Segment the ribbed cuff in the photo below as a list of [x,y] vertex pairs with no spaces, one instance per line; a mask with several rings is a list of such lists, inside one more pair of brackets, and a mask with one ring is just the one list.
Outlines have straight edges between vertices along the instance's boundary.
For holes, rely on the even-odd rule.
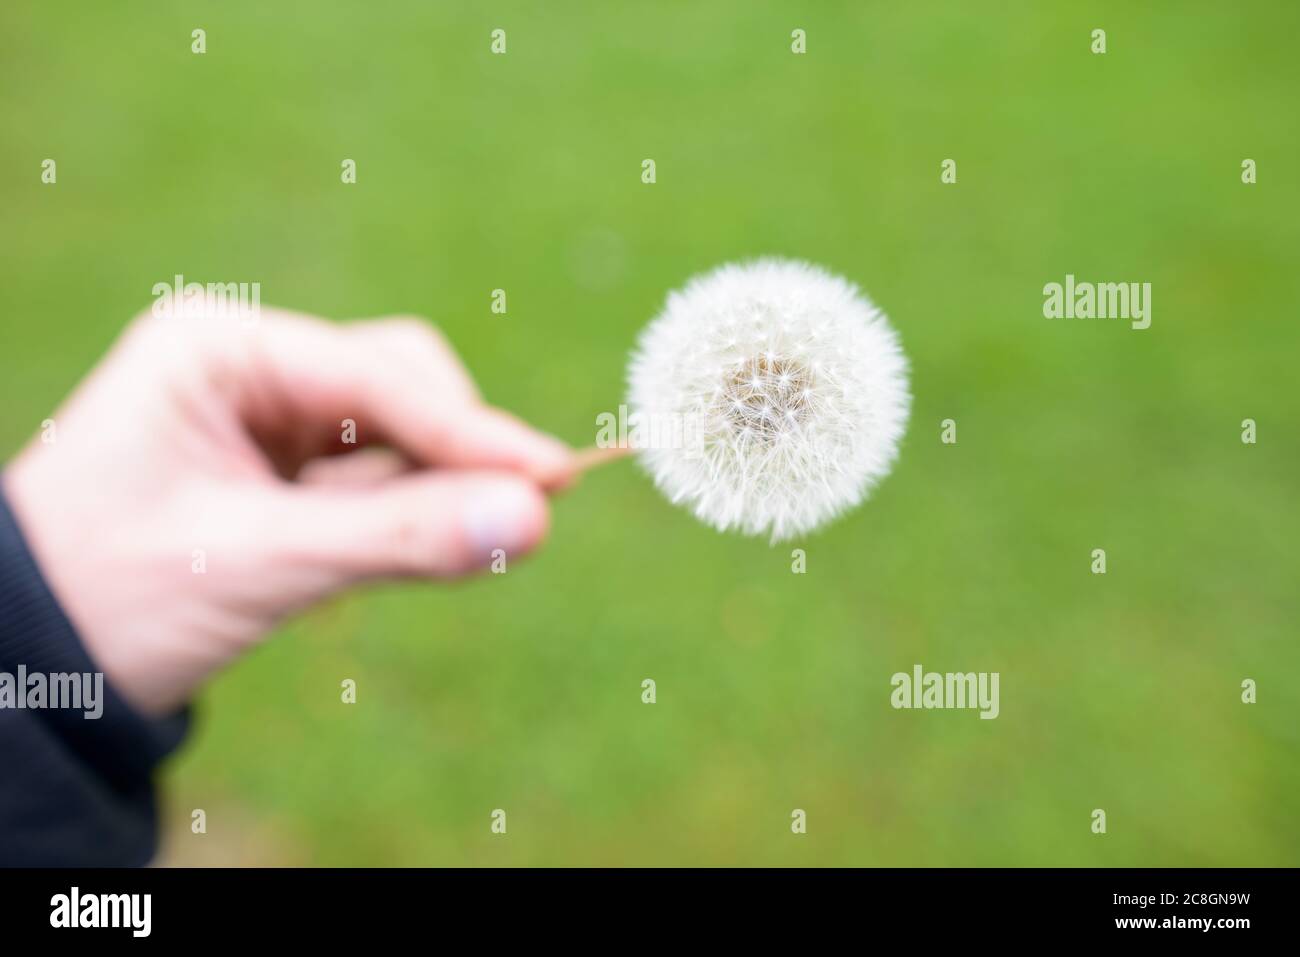
[[[19,665],[25,667],[27,674],[95,674],[102,670],[91,658],[42,575],[0,484],[0,671],[17,677]],[[82,710],[44,708],[30,711],[50,728],[54,735],[110,788],[119,793],[137,793],[161,760],[181,743],[191,719],[187,709],[165,719],[154,719],[137,713],[104,678],[103,685],[103,715],[88,720]]]

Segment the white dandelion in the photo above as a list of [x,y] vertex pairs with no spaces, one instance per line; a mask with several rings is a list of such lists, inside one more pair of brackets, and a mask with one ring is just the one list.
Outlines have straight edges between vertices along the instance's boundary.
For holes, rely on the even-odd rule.
[[807,533],[861,502],[892,467],[906,425],[910,403],[906,359],[884,314],[850,283],[812,264],[765,258],[753,263],[724,265],[670,294],[662,312],[644,331],[629,366],[629,419],[688,422],[687,441],[638,443],[637,456],[658,487],[672,502],[686,505],[702,521],[719,530],[769,536],[773,543]]

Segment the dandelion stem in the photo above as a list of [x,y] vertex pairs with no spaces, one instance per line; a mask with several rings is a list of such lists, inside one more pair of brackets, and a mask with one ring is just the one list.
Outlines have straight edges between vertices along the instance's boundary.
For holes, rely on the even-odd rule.
[[582,474],[592,468],[630,455],[634,451],[629,447],[603,447],[594,446],[580,449],[574,454],[575,466],[575,474]]

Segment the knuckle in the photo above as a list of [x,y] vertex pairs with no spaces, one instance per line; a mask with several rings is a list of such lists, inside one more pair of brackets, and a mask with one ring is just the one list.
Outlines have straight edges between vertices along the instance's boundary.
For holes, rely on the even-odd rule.
[[388,550],[395,559],[395,564],[406,573],[414,575],[427,574],[433,570],[435,553],[431,539],[424,524],[414,518],[400,518],[394,525],[389,532]]
[[374,323],[377,328],[394,337],[399,337],[411,340],[426,340],[432,337],[433,327],[428,321],[418,316],[410,314],[405,314],[381,318]]
[[391,531],[388,545],[395,560],[394,564],[405,576],[432,577],[446,577],[464,573],[473,564],[468,544],[449,529],[437,527],[437,523],[408,518],[398,521]]
[[442,332],[429,320],[413,315],[401,315],[381,318],[362,324],[357,331],[367,335],[373,335],[383,347],[418,356],[445,357],[452,354],[450,344]]

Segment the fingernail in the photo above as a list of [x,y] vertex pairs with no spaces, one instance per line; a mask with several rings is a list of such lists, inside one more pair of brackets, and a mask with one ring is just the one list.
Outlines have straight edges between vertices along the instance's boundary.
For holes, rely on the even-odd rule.
[[463,518],[466,538],[477,565],[486,565],[504,556],[513,557],[532,548],[541,536],[545,525],[545,506],[537,489],[520,482],[502,482],[489,485],[472,493],[466,503]]

